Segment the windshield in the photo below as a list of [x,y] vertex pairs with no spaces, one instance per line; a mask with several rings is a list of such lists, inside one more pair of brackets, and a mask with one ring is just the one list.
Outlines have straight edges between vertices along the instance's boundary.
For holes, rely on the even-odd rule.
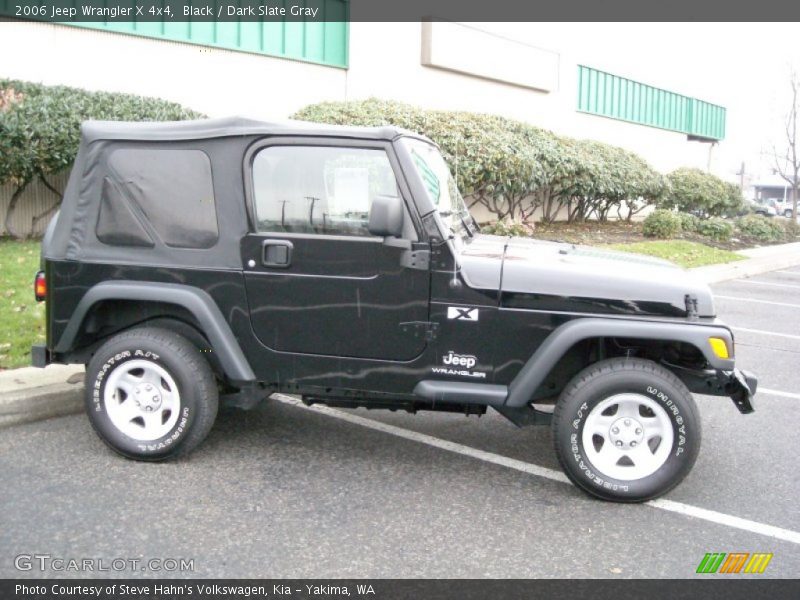
[[478,229],[459,191],[446,163],[436,147],[423,141],[405,137],[402,142],[409,152],[412,158],[414,166],[422,181],[428,194],[444,225],[453,235],[462,240],[471,238]]

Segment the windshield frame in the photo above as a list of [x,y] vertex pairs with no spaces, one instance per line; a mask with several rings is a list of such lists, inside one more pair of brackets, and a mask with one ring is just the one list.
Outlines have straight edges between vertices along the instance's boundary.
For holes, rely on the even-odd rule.
[[[417,184],[417,188],[424,194],[427,207],[419,206],[422,218],[433,213],[443,239],[452,239],[459,245],[469,242],[479,230],[478,226],[471,214],[468,207],[459,190],[452,174],[438,147],[427,139],[410,135],[404,135],[397,140],[404,156],[407,157],[407,165]],[[442,190],[446,187],[449,191],[446,206],[440,206],[442,199]],[[438,197],[434,197],[433,187],[439,190]],[[427,172],[423,171],[427,166]]]

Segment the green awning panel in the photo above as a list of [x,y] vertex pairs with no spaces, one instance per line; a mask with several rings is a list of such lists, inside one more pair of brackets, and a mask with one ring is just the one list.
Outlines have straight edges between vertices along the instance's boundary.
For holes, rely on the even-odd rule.
[[585,66],[578,65],[578,111],[683,133],[692,138],[713,141],[721,140],[725,137],[726,111],[724,107],[655,87]]

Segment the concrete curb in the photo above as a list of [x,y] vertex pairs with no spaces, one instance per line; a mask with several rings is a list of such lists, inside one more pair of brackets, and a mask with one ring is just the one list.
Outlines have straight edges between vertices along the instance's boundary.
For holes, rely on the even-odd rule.
[[40,369],[32,367],[0,372],[0,428],[55,417],[78,413],[83,410],[83,373],[84,369],[82,365],[51,365],[44,369]]
[[[83,377],[84,367],[80,365],[51,365],[44,369],[32,367],[0,372],[0,428],[23,423],[83,412]],[[704,282],[713,283],[751,276],[779,269],[800,265],[800,242],[752,249],[739,252],[750,258],[733,263],[695,268],[689,270]]]
[[760,247],[741,251],[738,253],[749,257],[745,260],[717,265],[712,265],[690,269],[693,274],[706,283],[715,283],[754,275],[800,265],[800,242],[780,245]]

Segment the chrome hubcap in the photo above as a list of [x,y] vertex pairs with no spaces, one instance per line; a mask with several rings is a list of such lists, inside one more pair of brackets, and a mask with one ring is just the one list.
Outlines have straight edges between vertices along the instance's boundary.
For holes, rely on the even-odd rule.
[[180,409],[180,395],[175,381],[166,370],[159,365],[148,360],[131,360],[119,365],[109,373],[104,392],[104,403],[106,411],[113,425],[124,434],[138,441],[151,441],[161,438],[170,432],[178,420]]
[[607,398],[594,407],[587,417],[582,436],[582,443],[585,454],[597,471],[608,477],[620,480],[630,481],[647,477],[659,469],[666,461],[672,448],[674,437],[672,423],[664,408],[652,398],[639,394],[625,393]]

